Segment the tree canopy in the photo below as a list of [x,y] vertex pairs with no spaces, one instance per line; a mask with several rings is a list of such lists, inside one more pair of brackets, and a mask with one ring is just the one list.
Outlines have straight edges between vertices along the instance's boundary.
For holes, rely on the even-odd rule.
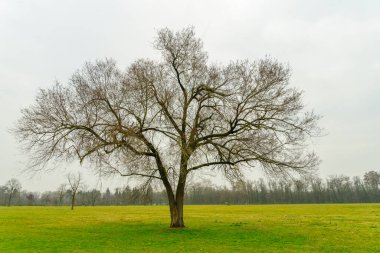
[[192,27],[176,32],[166,29],[159,30],[154,46],[161,54],[161,60],[138,59],[122,72],[113,59],[99,60],[94,63],[86,63],[82,69],[75,72],[67,84],[58,83],[51,88],[40,90],[35,103],[23,111],[15,132],[20,140],[32,155],[31,160],[34,166],[41,166],[54,159],[65,160],[79,159],[82,163],[87,160],[105,174],[116,174],[145,178],[148,183],[155,179],[161,181],[167,191],[173,227],[183,227],[183,200],[186,181],[189,174],[208,168],[221,171],[229,180],[242,177],[241,169],[258,167],[271,174],[284,174],[292,172],[305,173],[315,168],[319,161],[316,155],[307,149],[308,139],[318,134],[318,115],[305,111],[302,101],[302,92],[289,86],[290,71],[288,67],[269,57],[258,61],[242,60],[232,62],[226,65],[209,63],[202,41],[196,37]]

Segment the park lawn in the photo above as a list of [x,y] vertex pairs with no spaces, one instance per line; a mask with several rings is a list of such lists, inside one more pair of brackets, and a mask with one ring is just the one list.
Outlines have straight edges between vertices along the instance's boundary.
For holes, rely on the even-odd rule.
[[235,206],[219,205],[185,206],[185,229],[169,229],[169,212],[166,206],[90,207],[76,207],[73,212],[67,207],[0,207],[0,252],[161,252],[351,252],[380,252],[380,204],[311,204],[309,205],[257,205]]

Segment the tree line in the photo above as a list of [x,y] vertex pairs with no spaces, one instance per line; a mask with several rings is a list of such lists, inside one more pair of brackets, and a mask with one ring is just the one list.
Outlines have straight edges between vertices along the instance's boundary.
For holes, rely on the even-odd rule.
[[[269,204],[302,203],[357,203],[380,202],[380,172],[368,171],[362,177],[356,176],[351,178],[344,175],[334,175],[323,179],[317,176],[311,176],[294,179],[262,179],[244,182],[240,181],[232,183],[231,187],[214,185],[208,181],[199,182],[191,184],[186,188],[185,199],[185,204]],[[59,206],[74,205],[73,194],[75,195],[75,205],[85,206],[106,205],[168,205],[165,190],[155,189],[150,185],[142,188],[126,186],[116,188],[112,191],[108,188],[103,192],[97,189],[89,189],[80,182],[74,188],[70,184],[61,184],[55,191],[33,192],[22,190],[20,182],[16,179],[11,179],[4,185],[0,187],[0,205],[51,206]]]

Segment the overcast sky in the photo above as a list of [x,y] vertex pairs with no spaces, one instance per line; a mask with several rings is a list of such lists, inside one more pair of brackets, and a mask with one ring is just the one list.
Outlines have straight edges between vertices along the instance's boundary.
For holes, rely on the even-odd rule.
[[[38,89],[51,86],[55,80],[66,82],[74,71],[82,66],[84,62],[107,57],[114,58],[122,70],[138,58],[156,58],[157,54],[151,46],[157,30],[166,27],[176,30],[191,25],[195,27],[197,35],[203,39],[205,48],[209,53],[210,62],[226,63],[232,60],[246,58],[253,60],[270,55],[290,65],[292,69],[291,85],[305,91],[304,101],[308,107],[324,117],[319,123],[325,130],[326,136],[314,140],[313,147],[323,161],[319,169],[321,177],[334,174],[361,175],[368,170],[380,170],[380,50],[380,1],[335,0],[298,1],[294,0],[262,1],[220,1],[173,1],[129,1],[69,0],[63,1],[41,0],[0,0],[0,186],[13,177],[18,178],[26,190],[52,190],[66,180],[64,176],[70,169],[63,167],[57,171],[37,174],[33,178],[21,172],[25,167],[25,160],[14,138],[9,131],[21,115],[19,110],[32,104]],[[88,184],[93,187],[98,181],[87,168],[83,169]],[[116,179],[116,184],[125,184],[125,179]],[[101,181],[107,185],[110,181]]]

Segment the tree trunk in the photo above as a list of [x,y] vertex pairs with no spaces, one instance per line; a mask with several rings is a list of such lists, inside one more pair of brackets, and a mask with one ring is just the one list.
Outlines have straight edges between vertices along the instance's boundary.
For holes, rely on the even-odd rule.
[[183,228],[185,227],[183,217],[183,202],[181,203],[176,203],[172,205],[170,205],[171,223],[170,226],[172,228]]
[[71,210],[75,209],[74,208],[75,202],[75,194],[73,194],[72,197],[71,206]]
[[185,176],[180,176],[180,179],[177,188],[175,201],[173,201],[170,205],[171,220],[171,224],[170,227],[173,228],[183,228],[185,227],[183,218],[184,214],[183,211],[184,201],[184,197],[185,191],[184,191],[186,179],[186,174],[182,174]]
[[175,197],[171,189],[170,185],[164,185],[169,187],[166,187],[166,188],[170,210],[170,215],[171,219],[170,228],[183,228],[185,227],[183,219],[183,204],[184,194],[180,193],[179,195],[177,191],[177,196]]
[[170,228],[183,228],[185,227],[183,219],[183,195],[182,198],[175,198],[173,193],[172,193],[170,189],[167,189],[169,206],[170,208],[170,215],[171,219]]
[[182,173],[179,180],[179,183],[177,187],[177,192],[175,197],[173,191],[173,190],[169,181],[165,170],[158,155],[156,159],[158,169],[163,183],[165,187],[168,199],[170,209],[170,213],[171,219],[170,228],[183,228],[185,227],[183,219],[184,189],[185,184],[186,180],[186,174]]
[[12,192],[9,196],[8,203],[8,208],[10,206],[12,197]]

